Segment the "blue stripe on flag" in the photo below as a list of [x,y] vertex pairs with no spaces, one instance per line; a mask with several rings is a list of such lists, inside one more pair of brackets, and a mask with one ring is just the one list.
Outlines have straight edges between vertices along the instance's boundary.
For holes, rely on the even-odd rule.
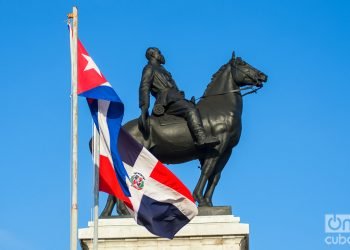
[[88,98],[99,99],[115,102],[121,103],[122,105],[122,101],[121,100],[112,87],[108,86],[99,86],[97,87],[92,89],[88,91],[81,93],[80,96],[83,96]]
[[117,175],[118,181],[120,184],[123,191],[126,196],[131,196],[131,195],[126,182],[126,178],[129,179],[127,172],[124,166],[118,151],[117,144],[118,146],[118,138],[120,130],[123,117],[124,107],[121,103],[111,102],[107,114],[107,123],[110,135],[111,155],[113,160],[113,164]]
[[169,203],[165,203],[157,201],[145,195],[143,195],[141,200],[139,209],[137,215],[137,223],[144,226],[152,233],[161,237],[172,239],[179,230],[190,221],[177,207]]
[[90,109],[91,114],[95,125],[96,125],[97,130],[99,131],[99,127],[97,115],[98,111],[98,100],[89,98],[87,98],[88,105]]

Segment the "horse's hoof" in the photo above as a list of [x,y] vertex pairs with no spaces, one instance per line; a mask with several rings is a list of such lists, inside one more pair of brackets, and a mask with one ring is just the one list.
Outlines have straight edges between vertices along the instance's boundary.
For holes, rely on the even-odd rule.
[[195,191],[192,195],[192,197],[193,197],[195,201],[199,202],[200,198],[199,197],[201,196],[197,195],[196,195]]
[[103,210],[100,215],[99,218],[104,218],[112,216],[111,215],[111,213],[105,210]]
[[201,203],[200,204],[199,202],[198,207],[210,207],[209,204],[205,203],[207,202],[203,202]]
[[198,207],[210,207],[210,205],[206,200],[202,199],[202,200],[198,202]]
[[205,199],[206,205],[207,203],[209,207],[213,207],[213,205],[212,201],[206,198]]
[[118,215],[130,215],[130,213],[126,207],[124,203],[119,203],[117,207],[117,211]]

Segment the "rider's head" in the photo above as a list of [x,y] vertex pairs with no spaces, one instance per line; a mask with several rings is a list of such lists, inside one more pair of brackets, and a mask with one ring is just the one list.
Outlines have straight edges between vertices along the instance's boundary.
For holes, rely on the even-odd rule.
[[146,57],[149,61],[154,60],[155,60],[161,64],[165,64],[165,59],[161,52],[158,48],[154,47],[151,47],[146,50]]

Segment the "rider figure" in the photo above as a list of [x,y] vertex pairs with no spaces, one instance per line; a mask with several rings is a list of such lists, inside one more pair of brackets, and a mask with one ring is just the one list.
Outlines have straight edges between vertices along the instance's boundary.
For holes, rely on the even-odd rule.
[[143,70],[139,91],[139,106],[141,109],[140,125],[143,131],[149,132],[147,120],[148,116],[148,109],[150,105],[150,93],[156,98],[155,105],[163,107],[166,114],[178,116],[185,118],[188,126],[195,139],[195,144],[200,147],[210,146],[214,146],[220,143],[218,139],[205,133],[200,115],[198,111],[193,103],[185,99],[184,92],[179,90],[170,73],[161,64],[165,64],[165,60],[159,49],[154,47],[149,47],[146,52],[146,56],[148,63]]

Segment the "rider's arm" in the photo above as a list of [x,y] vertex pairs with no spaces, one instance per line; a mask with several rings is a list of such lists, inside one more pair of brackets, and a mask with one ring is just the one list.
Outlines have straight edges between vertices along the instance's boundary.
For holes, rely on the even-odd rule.
[[141,81],[139,89],[139,107],[141,108],[142,112],[142,113],[147,112],[150,105],[150,90],[153,80],[153,71],[151,66],[147,65],[143,70]]

